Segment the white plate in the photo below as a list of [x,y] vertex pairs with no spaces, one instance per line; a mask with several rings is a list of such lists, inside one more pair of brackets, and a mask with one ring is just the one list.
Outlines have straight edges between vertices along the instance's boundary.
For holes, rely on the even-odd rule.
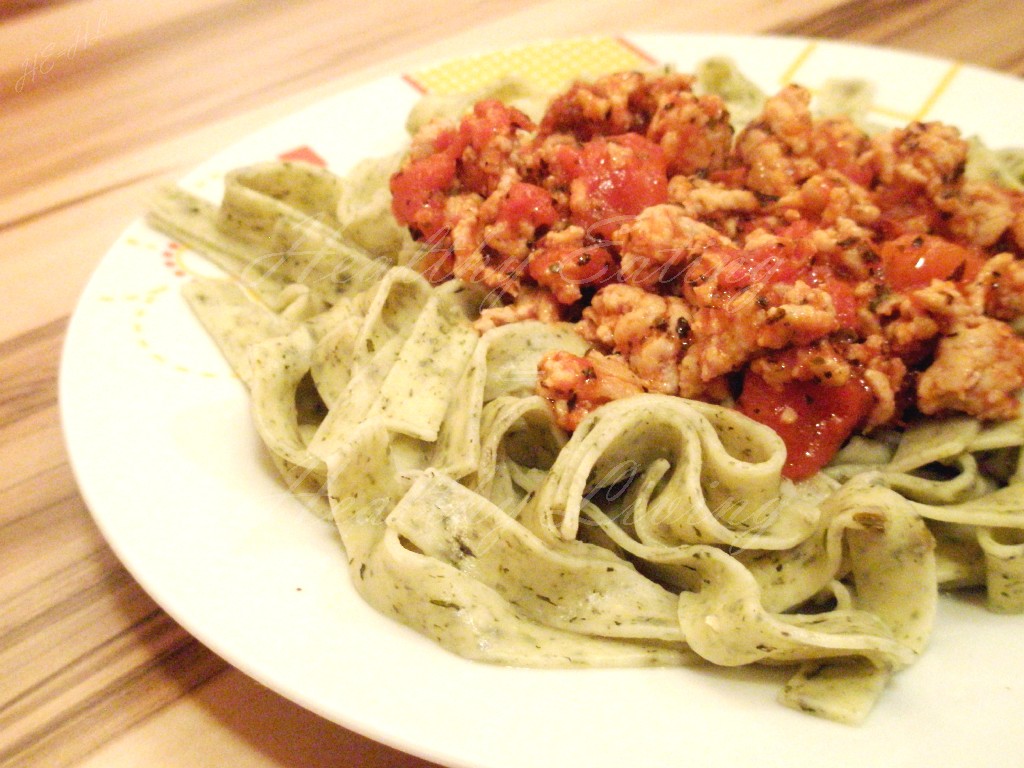
[[[682,669],[541,671],[494,667],[462,660],[367,608],[351,589],[337,535],[281,489],[250,423],[246,396],[178,295],[181,282],[201,263],[140,223],[133,225],[104,258],[81,299],[66,338],[60,392],[67,443],[82,493],[114,550],[147,591],[201,641],[265,685],[334,721],[411,753],[454,766],[509,768],[699,765],[760,766],[961,766],[1024,754],[1024,690],[1024,618],[995,616],[966,599],[943,598],[932,646],[917,665],[898,676],[864,727],[845,727],[787,710],[773,701],[781,678],[771,670]],[[879,119],[945,119],[997,146],[1024,143],[1024,82],[984,71],[905,53],[804,40],[708,36],[634,36],[581,42],[583,53],[605,46],[634,48],[687,70],[709,55],[728,54],[769,92],[791,78],[815,88],[827,77],[865,76],[878,84]],[[221,173],[234,166],[309,145],[341,173],[358,159],[400,147],[403,118],[419,94],[398,75],[343,93],[255,135],[197,170],[186,183],[215,199]],[[512,62],[593,68],[594,63],[565,64],[562,43],[521,50]],[[477,74],[509,57],[484,56],[458,70]],[[444,69],[417,73],[419,81],[444,83]]]

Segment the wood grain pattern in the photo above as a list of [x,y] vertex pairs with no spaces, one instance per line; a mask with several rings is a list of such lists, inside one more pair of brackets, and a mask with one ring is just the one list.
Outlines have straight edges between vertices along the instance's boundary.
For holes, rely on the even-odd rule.
[[0,20],[8,21],[18,16],[33,12],[39,12],[56,4],[51,0],[9,0],[0,7]]
[[827,13],[781,25],[774,30],[780,33],[853,41],[890,46],[953,59],[1020,75],[1024,72],[1024,9],[994,0],[966,3],[955,0],[926,0],[915,2],[900,0],[853,0]]
[[0,765],[67,765],[112,737],[224,669],[225,664],[191,637],[160,610],[123,569],[94,526],[79,495],[65,457],[56,404],[56,366],[66,324],[59,320],[0,345],[0,465],[3,469],[3,485],[0,489],[0,540],[4,543],[0,566],[0,714]]
[[258,4],[245,0],[188,0],[159,4],[122,0],[24,1],[0,5],[0,476],[0,766],[75,766],[85,768],[140,766],[389,766],[423,768],[429,765],[322,720],[249,680],[195,640],[160,609],[121,566],[87,513],[63,448],[58,405],[58,363],[69,317],[88,276],[119,232],[143,210],[146,192],[156,181],[171,179],[257,127],[349,83],[444,56],[534,39],[540,30],[568,34],[630,30],[770,32],[883,44],[950,57],[1020,75],[1024,72],[1024,16],[1017,0],[710,0],[664,5],[660,0],[572,2],[537,0],[368,3],[325,0]]

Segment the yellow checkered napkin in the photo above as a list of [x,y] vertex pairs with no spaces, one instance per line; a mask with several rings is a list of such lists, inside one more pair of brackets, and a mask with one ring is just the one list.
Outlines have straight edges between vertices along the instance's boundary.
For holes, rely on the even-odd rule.
[[450,94],[470,92],[501,78],[514,76],[537,88],[549,91],[556,90],[572,79],[582,76],[596,76],[618,71],[650,67],[654,60],[625,40],[615,37],[593,37],[544,42],[507,50],[501,50],[445,62],[410,73],[405,78],[422,91],[437,94]]

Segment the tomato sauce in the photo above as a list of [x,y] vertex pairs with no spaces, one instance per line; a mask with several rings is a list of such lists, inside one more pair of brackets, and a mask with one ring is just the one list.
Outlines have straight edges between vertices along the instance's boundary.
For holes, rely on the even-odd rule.
[[738,402],[739,410],[751,418],[770,427],[781,437],[787,448],[787,458],[783,471],[783,475],[793,480],[805,479],[816,473],[830,461],[836,452],[865,421],[874,402],[871,392],[862,380],[853,379],[840,386],[832,386],[811,381],[794,381],[780,387],[773,387],[756,374],[747,372]]
[[[900,424],[907,413],[966,413],[982,419],[1012,415],[1024,380],[1024,342],[1003,326],[1024,314],[1016,286],[1024,285],[1024,195],[964,177],[968,145],[953,128],[924,122],[870,135],[844,117],[815,118],[807,91],[791,85],[769,99],[762,115],[734,133],[720,101],[693,95],[689,78],[673,73],[616,73],[590,83],[578,82],[552,100],[537,126],[522,112],[494,100],[481,101],[457,119],[427,127],[414,138],[408,157],[390,181],[394,218],[429,248],[419,267],[434,281],[455,277],[481,283],[505,304],[484,312],[483,327],[532,318],[567,320],[606,359],[620,384],[628,368],[648,390],[726,403],[738,389],[738,410],[776,430],[788,447],[785,475],[797,481],[819,471],[852,434]],[[613,392],[635,391],[565,370],[581,391],[563,393],[576,419],[594,386]],[[978,342],[955,343],[962,331]],[[552,375],[567,361],[551,358]],[[932,365],[944,372],[927,381]]]

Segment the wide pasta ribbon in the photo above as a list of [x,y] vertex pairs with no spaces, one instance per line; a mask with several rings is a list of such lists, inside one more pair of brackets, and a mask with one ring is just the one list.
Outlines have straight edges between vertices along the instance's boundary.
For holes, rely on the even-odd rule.
[[290,284],[305,284],[328,304],[349,293],[367,289],[378,282],[389,265],[343,239],[336,213],[343,181],[329,171],[299,162],[273,162],[244,167],[227,175],[222,202],[219,207],[178,187],[163,187],[151,203],[148,219],[155,227],[200,252],[267,301]]
[[1024,613],[1024,533],[1019,529],[1003,529],[981,528],[976,535],[984,556],[988,607],[995,612],[1004,613]]
[[569,324],[550,324],[537,321],[525,321],[498,327],[488,331],[481,336],[457,385],[459,397],[454,400],[439,435],[434,465],[455,478],[466,477],[476,470],[480,459],[481,443],[481,425],[485,404],[503,396],[532,396],[536,381],[538,360],[548,351],[561,349],[582,355],[588,347],[587,343],[575,333]]
[[503,598],[535,620],[552,627],[587,635],[679,642],[683,639],[676,618],[676,598],[672,593],[641,575],[631,564],[604,549],[577,541],[553,545],[545,542],[492,503],[442,474],[429,470],[418,478],[409,493],[388,517],[386,523],[421,554],[447,564],[501,594]]
[[[376,418],[361,425],[329,457],[329,496],[334,517],[346,548],[354,586],[371,605],[465,657],[500,663],[536,666],[621,666],[683,663],[693,658],[681,643],[671,594],[644,580],[629,565],[600,550],[578,553],[572,544],[563,553],[549,549],[494,505],[440,473],[423,472],[410,487],[402,482],[389,458],[389,432]],[[642,593],[630,596],[629,586],[641,588]]]
[[152,221],[211,256],[236,282],[197,280],[187,290],[189,301],[251,393],[256,426],[287,486],[338,526],[356,591],[376,608],[467,658],[530,666],[682,664],[701,659],[718,665],[769,664],[798,668],[780,694],[785,704],[846,722],[863,720],[893,672],[912,662],[925,647],[935,612],[936,583],[987,583],[991,607],[1003,611],[1024,611],[1024,419],[991,426],[963,418],[929,422],[887,440],[858,438],[829,473],[798,484],[783,479],[784,445],[774,432],[730,409],[663,395],[641,395],[609,403],[593,411],[571,436],[556,426],[549,404],[535,394],[538,360],[552,349],[585,354],[588,344],[567,323],[517,322],[477,335],[471,324],[490,298],[458,280],[432,287],[417,272],[393,265],[411,257],[409,234],[391,220],[385,183],[395,158],[362,165],[348,181],[300,162],[253,165],[229,174],[220,208],[178,190],[159,199]]
[[481,444],[479,462],[475,473],[466,478],[467,485],[514,517],[518,517],[521,508],[539,488],[567,439],[566,434],[556,424],[552,410],[543,398],[536,396],[519,397],[510,395],[498,397],[484,407],[481,420]]
[[[953,587],[986,586],[989,607],[1000,612],[1024,613],[1024,569],[1021,565],[1024,548],[1024,462],[1021,455],[1024,444],[1024,418],[986,425],[964,416],[918,423],[904,432],[895,451],[876,464],[837,465],[830,470],[837,478],[870,476],[874,483],[887,486],[911,500],[914,511],[927,521],[938,541],[938,583]],[[1007,478],[1005,484],[1000,487],[992,477],[999,472]]]
[[321,318],[297,325],[286,335],[268,338],[250,347],[247,363],[255,425],[287,479],[301,477],[304,485],[326,482],[325,456],[361,421],[379,417],[390,431],[408,438],[395,444],[404,448],[411,466],[424,466],[434,450],[433,442],[457,392],[456,385],[478,340],[466,314],[465,300],[456,289],[434,291],[420,275],[404,268],[392,268],[372,291],[339,301],[328,312],[330,323]]
[[352,329],[342,326],[321,340],[321,347],[330,350],[326,363],[321,363],[321,368],[337,367],[336,361],[345,356],[348,375],[343,388],[335,400],[328,402],[328,414],[310,443],[309,451],[322,454],[341,435],[366,418],[379,414],[393,431],[429,442],[434,441],[455,392],[455,387],[477,342],[476,334],[451,293],[434,291],[422,277],[406,268],[396,267],[388,272],[369,305],[363,323],[353,338]]
[[253,300],[240,285],[232,281],[215,279],[196,279],[184,285],[183,294],[193,311],[215,343],[236,375],[251,389],[253,378],[249,351],[253,346],[270,338],[285,336],[296,328],[297,323],[285,315],[272,310],[261,302]]
[[[844,722],[860,723],[871,709],[891,673],[911,663],[924,650],[934,617],[936,600],[932,536],[904,499],[883,488],[861,487],[830,498],[829,553],[825,563],[835,567],[834,578],[849,577],[851,588],[836,584],[837,607],[826,611],[776,613],[765,607],[761,585],[740,559],[715,546],[695,545],[682,550],[675,563],[692,569],[697,589],[681,591],[679,599],[680,622],[690,648],[711,662],[728,666],[753,663],[806,663],[784,688],[780,698],[785,704]],[[837,563],[839,548],[834,545],[842,534],[850,564]]]
[[585,417],[559,456],[548,477],[525,514],[538,534],[551,540],[576,538],[585,501],[615,497],[629,479],[644,472],[653,462],[665,461],[664,475],[633,502],[630,525],[640,543],[667,545],[702,543],[768,549],[786,549],[805,539],[816,526],[817,509],[794,504],[786,508],[779,504],[784,446],[775,432],[730,410],[665,395],[642,395],[611,402]]

